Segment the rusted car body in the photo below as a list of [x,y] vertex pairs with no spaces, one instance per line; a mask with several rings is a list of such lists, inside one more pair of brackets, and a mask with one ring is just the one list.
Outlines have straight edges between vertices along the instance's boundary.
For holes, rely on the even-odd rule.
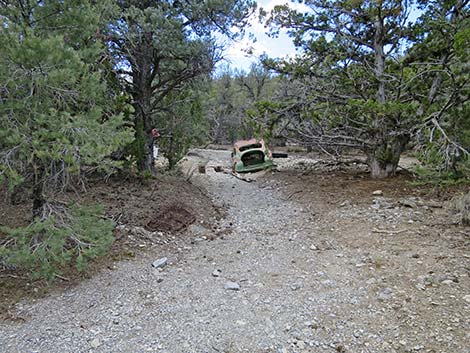
[[251,172],[272,168],[273,166],[273,161],[272,154],[262,139],[252,139],[248,140],[244,140],[238,141],[234,144],[232,154],[232,163],[233,171],[238,173]]

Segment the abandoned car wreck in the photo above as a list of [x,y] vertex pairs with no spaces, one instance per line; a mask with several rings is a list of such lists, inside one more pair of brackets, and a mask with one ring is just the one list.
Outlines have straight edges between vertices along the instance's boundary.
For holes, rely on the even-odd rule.
[[241,140],[234,143],[232,154],[232,161],[233,171],[238,173],[251,172],[272,168],[273,166],[273,159],[272,154],[262,139],[251,139],[249,140]]

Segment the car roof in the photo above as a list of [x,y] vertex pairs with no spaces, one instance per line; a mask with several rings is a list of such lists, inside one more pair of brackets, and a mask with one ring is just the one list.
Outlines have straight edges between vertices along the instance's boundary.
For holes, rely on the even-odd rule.
[[241,147],[249,145],[257,144],[259,143],[264,144],[264,142],[261,138],[260,140],[253,138],[254,139],[246,140],[240,140],[234,143],[234,147],[239,149]]

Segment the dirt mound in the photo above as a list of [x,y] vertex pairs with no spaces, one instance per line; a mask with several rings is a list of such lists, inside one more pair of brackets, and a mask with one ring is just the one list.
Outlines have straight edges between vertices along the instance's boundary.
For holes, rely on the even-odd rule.
[[180,231],[187,228],[191,224],[195,222],[196,218],[194,214],[186,209],[181,205],[173,204],[167,207],[166,207],[160,212],[148,223],[146,228],[152,231],[173,232]]

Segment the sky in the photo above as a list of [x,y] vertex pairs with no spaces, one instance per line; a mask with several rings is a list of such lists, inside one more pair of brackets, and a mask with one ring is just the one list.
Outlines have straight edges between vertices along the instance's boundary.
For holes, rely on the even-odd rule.
[[[272,9],[277,5],[289,4],[290,7],[301,12],[308,12],[310,8],[302,4],[288,0],[257,0],[258,9],[252,16],[250,23],[250,27],[245,30],[247,34],[244,39],[234,42],[230,42],[222,38],[218,38],[226,47],[224,54],[225,59],[218,63],[217,67],[219,71],[225,65],[229,64],[231,68],[240,70],[249,71],[250,65],[258,61],[260,55],[265,54],[272,58],[277,58],[296,55],[296,50],[291,39],[285,32],[280,34],[278,38],[271,38],[266,35],[267,30],[262,23],[259,23],[258,16],[258,12],[259,8],[263,8],[269,14]],[[421,14],[417,9],[413,9],[408,20],[413,21]],[[255,43],[249,39],[248,33],[253,34],[256,39]],[[248,55],[245,50],[252,47],[252,54]]]
[[[268,30],[258,21],[258,10],[253,15],[250,22],[251,26],[247,28],[245,38],[235,42],[231,42],[221,39],[222,43],[226,46],[224,53],[224,60],[218,64],[219,68],[228,63],[233,68],[241,70],[248,71],[251,64],[258,61],[259,55],[266,54],[273,58],[289,56],[295,55],[296,50],[291,40],[286,33],[281,33],[278,38],[271,38],[264,33]],[[277,5],[282,5],[288,3],[290,7],[305,12],[308,8],[297,3],[292,3],[288,0],[258,0],[258,9],[263,7],[268,13]],[[252,33],[256,39],[255,43],[249,39],[248,33]],[[247,48],[252,48],[252,55],[246,53]]]

